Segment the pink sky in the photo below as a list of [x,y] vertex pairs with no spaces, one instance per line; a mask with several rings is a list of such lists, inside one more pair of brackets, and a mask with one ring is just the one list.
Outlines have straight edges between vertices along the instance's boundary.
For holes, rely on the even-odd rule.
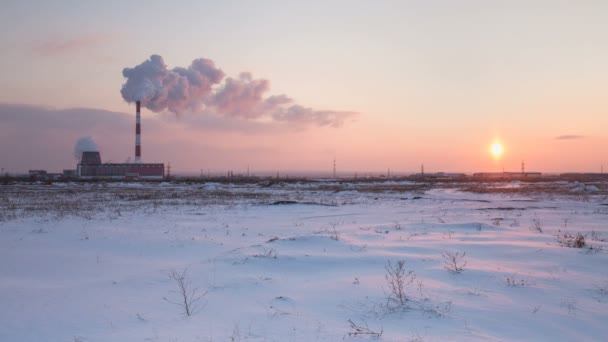
[[[410,1],[285,3],[281,2],[204,4],[187,0],[176,6],[160,2],[112,2],[105,4],[58,2],[52,5],[8,1],[0,15],[1,43],[4,48],[0,65],[0,167],[15,173],[43,167],[52,171],[75,167],[72,150],[77,138],[91,135],[101,148],[103,160],[123,161],[134,154],[134,107],[122,99],[123,67],[135,67],[155,54],[162,55],[168,68],[187,67],[197,58],[210,59],[225,75],[204,98],[206,109],[189,107],[176,115],[164,109],[157,113],[143,109],[143,161],[171,163],[174,170],[185,172],[243,170],[318,171],[331,171],[334,157],[342,172],[417,172],[424,162],[426,172],[445,171],[464,172],[518,170],[523,159],[529,171],[556,172],[599,172],[602,165],[608,167],[608,102],[605,95],[605,81],[608,77],[608,5],[604,2],[577,2],[555,1],[488,3],[483,1],[445,2]],[[259,101],[282,94],[302,109],[297,116],[273,116],[271,111],[257,112],[251,99],[220,108],[219,95],[229,77],[237,81],[242,71],[250,74],[252,79],[267,82]],[[506,149],[501,159],[493,159],[488,147],[498,138]],[[349,113],[339,125],[323,121],[330,113]]]

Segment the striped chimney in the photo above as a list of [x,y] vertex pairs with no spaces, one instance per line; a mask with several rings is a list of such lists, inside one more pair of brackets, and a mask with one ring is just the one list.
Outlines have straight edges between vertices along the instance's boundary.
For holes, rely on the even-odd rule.
[[136,101],[136,131],[135,152],[135,163],[141,163],[141,135],[140,116],[140,105],[141,105],[140,101]]

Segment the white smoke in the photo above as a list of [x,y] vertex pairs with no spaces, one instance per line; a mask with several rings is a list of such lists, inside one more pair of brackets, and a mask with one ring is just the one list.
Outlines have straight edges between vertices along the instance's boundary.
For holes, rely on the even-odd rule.
[[74,156],[79,162],[81,159],[83,151],[84,152],[96,152],[98,151],[98,147],[94,140],[89,136],[85,136],[87,137],[82,137],[77,140],[74,147]]
[[170,70],[166,66],[162,57],[158,55],[152,55],[149,59],[132,68],[123,68],[123,75],[127,80],[120,92],[127,102],[141,101],[142,106],[156,112],[168,110],[177,114],[186,110],[198,111],[204,108],[205,112],[212,113],[221,116],[252,120],[263,119],[270,121],[300,125],[312,125],[337,127],[359,113],[349,111],[317,110],[297,104],[289,97],[283,94],[266,96],[271,83],[264,79],[254,79],[250,73],[244,72],[237,78],[228,77],[220,86],[225,74],[211,60],[202,58],[194,60],[188,68],[177,67]]
[[128,79],[121,89],[122,97],[128,102],[141,101],[143,106],[155,112],[166,110],[178,113],[187,109],[197,109],[211,92],[213,85],[219,83],[224,77],[223,71],[215,67],[213,61],[202,58],[194,60],[188,68],[177,67],[171,70],[167,69],[162,57],[158,55],[153,55],[147,60],[132,68],[123,68],[123,76]]

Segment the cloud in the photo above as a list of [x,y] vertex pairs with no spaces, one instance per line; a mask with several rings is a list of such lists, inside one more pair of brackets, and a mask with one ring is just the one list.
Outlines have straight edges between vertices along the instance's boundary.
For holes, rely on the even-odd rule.
[[225,83],[208,102],[209,109],[226,116],[248,119],[268,118],[276,122],[291,124],[299,126],[309,125],[340,127],[348,118],[353,118],[359,113],[343,111],[316,110],[299,105],[286,95],[274,95],[264,98],[264,94],[269,90],[269,81],[262,79],[254,79],[250,73],[241,73],[238,79],[228,78]]
[[294,105],[287,108],[276,111],[273,113],[273,117],[276,121],[303,124],[315,124],[319,126],[323,126],[340,127],[343,123],[349,119],[353,119],[359,114],[355,112],[339,111],[318,111],[298,105]]
[[[250,73],[241,73],[238,79],[228,78],[222,88],[218,90],[212,98],[208,102],[216,111],[224,115],[249,119],[256,119],[262,117],[266,111],[279,104],[272,100],[267,103],[263,98],[264,93],[269,90],[269,81],[261,79],[255,81]],[[291,100],[286,98],[286,102]],[[270,108],[265,107],[270,106]]]
[[[5,161],[3,167],[21,171],[29,169],[48,168],[55,170],[75,167],[74,154],[74,142],[81,137],[86,136],[104,137],[98,141],[100,151],[109,151],[125,157],[133,153],[125,148],[132,146],[134,119],[125,114],[101,110],[81,108],[60,110],[56,109],[34,106],[15,104],[0,104],[0,160]],[[124,145],[125,152],[118,154],[118,145]],[[153,121],[147,126],[154,126]]]
[[177,113],[187,110],[197,110],[211,93],[212,86],[220,82],[224,77],[224,72],[216,67],[212,60],[201,58],[195,59],[188,68],[177,67],[173,69],[168,69],[162,57],[158,55],[152,55],[149,59],[132,68],[123,68],[123,75],[127,80],[121,89],[121,96],[128,102],[141,101],[143,106],[155,112],[166,110]]
[[270,82],[265,79],[255,79],[250,72],[241,72],[237,78],[228,77],[224,80],[224,72],[215,66],[213,61],[203,58],[195,59],[188,68],[179,67],[168,69],[162,57],[158,55],[152,55],[149,59],[132,68],[123,68],[123,76],[127,79],[120,90],[123,97],[128,103],[140,101],[144,107],[156,112],[167,110],[179,114],[185,111],[204,113],[230,119],[239,119],[254,122],[272,122],[299,128],[312,125],[338,127],[359,114],[352,111],[318,110],[298,104],[286,94],[274,95],[267,95],[270,89]]
[[[102,155],[102,161],[122,162],[134,154],[135,137],[134,133],[135,119],[134,113],[122,113],[89,108],[58,109],[29,105],[0,103],[0,160],[4,169],[10,172],[21,172],[31,169],[46,169],[54,172],[69,168],[75,168],[74,153],[75,149],[74,142],[83,137],[95,137],[95,142]],[[201,164],[209,168],[234,164],[241,165],[242,161],[253,156],[259,160],[263,158],[271,159],[277,154],[268,152],[277,145],[264,141],[260,141],[260,133],[266,138],[278,137],[286,132],[279,124],[228,119],[211,115],[185,115],[179,119],[170,114],[152,115],[148,110],[142,113],[142,156],[145,162],[168,162],[180,169],[200,169]],[[254,151],[265,151],[266,156],[256,155]]]
[[558,136],[554,139],[559,140],[576,140],[583,139],[586,137],[582,135],[560,135],[562,136]]
[[114,38],[113,35],[102,33],[93,34],[83,35],[67,39],[65,38],[51,39],[34,44],[32,50],[36,53],[43,56],[50,56],[73,53],[79,51],[86,50],[96,46],[104,44]]

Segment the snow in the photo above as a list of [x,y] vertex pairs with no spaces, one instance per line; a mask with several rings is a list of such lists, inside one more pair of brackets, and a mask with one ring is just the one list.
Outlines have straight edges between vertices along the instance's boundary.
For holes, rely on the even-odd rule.
[[[0,341],[313,341],[374,340],[372,336],[354,335],[348,320],[382,334],[379,341],[580,341],[603,340],[608,334],[608,209],[605,183],[590,185],[566,183],[545,184],[546,192],[533,190],[524,182],[489,185],[489,191],[469,192],[448,185],[419,190],[420,183],[332,184],[276,183],[271,186],[230,184],[132,183],[46,185],[42,184],[5,185],[0,190]],[[388,287],[385,277],[388,260],[394,265],[402,259],[406,270],[415,272],[415,281],[405,289],[410,300],[403,306],[387,305]],[[188,283],[202,296],[191,316],[184,315],[176,280],[169,278],[170,271],[185,271]],[[462,273],[446,271],[442,253],[464,253]],[[587,244],[584,248],[566,248],[558,238],[582,233]],[[414,187],[389,191],[392,186]],[[584,186],[584,194],[571,190]],[[371,191],[375,185],[383,191]]]

